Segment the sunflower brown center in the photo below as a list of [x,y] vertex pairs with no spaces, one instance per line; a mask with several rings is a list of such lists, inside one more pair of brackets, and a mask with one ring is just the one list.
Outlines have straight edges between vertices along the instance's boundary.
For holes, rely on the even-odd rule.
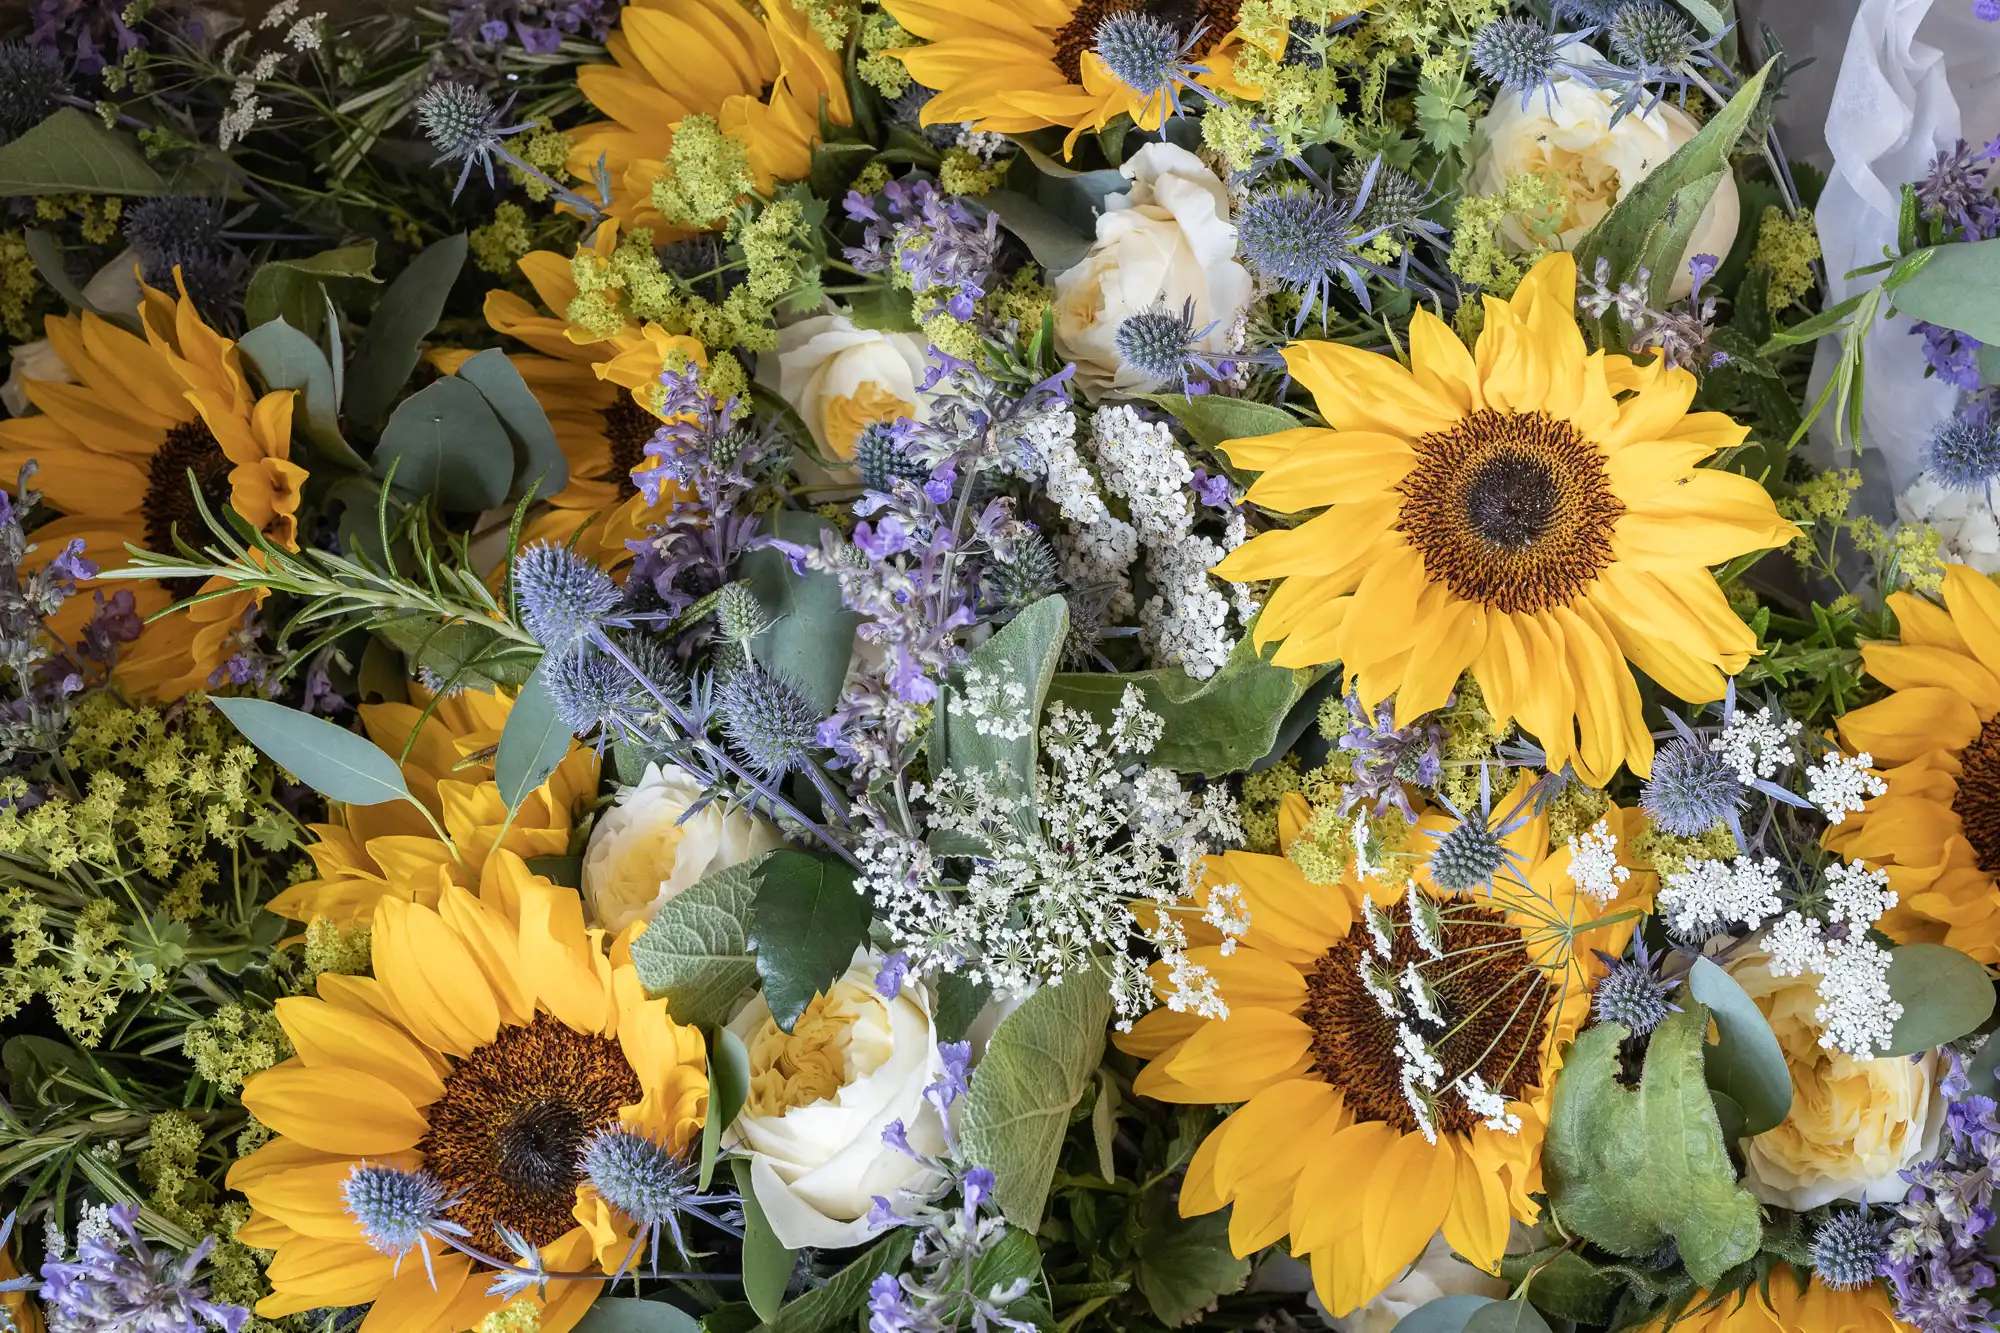
[[[1398,1026],[1368,990],[1359,968],[1367,960],[1391,987],[1410,965],[1415,965],[1429,987],[1440,1022],[1416,1024],[1451,1081],[1476,1072],[1488,1088],[1513,1101],[1540,1080],[1542,1058],[1539,1039],[1551,994],[1549,983],[1521,945],[1518,931],[1495,911],[1454,901],[1445,904],[1440,959],[1434,959],[1416,944],[1404,902],[1390,908],[1392,957],[1385,965],[1374,952],[1368,932],[1358,925],[1326,952],[1308,978],[1304,1019],[1312,1030],[1313,1071],[1344,1093],[1346,1105],[1358,1119],[1385,1122],[1405,1134],[1420,1127],[1403,1090]],[[1468,1132],[1482,1121],[1457,1094],[1446,1094],[1437,1104],[1436,1129]]]
[[1056,50],[1053,63],[1069,83],[1081,85],[1081,55],[1095,46],[1098,26],[1106,19],[1119,14],[1142,12],[1161,20],[1185,37],[1201,28],[1203,50],[1215,47],[1237,24],[1240,0],[1081,0],[1069,21],[1054,33]]
[[444,1095],[429,1108],[429,1128],[417,1145],[428,1168],[457,1202],[447,1215],[468,1230],[470,1244],[491,1254],[500,1245],[495,1225],[506,1225],[537,1246],[546,1245],[570,1230],[581,1148],[592,1131],[617,1119],[620,1108],[640,1100],[642,1089],[616,1041],[574,1030],[544,1013],[525,1027],[504,1027],[495,1040],[458,1063],[446,1080]]
[[[148,548],[156,552],[173,553],[176,532],[182,540],[198,544],[207,534],[207,527],[196,504],[189,477],[190,471],[211,514],[219,514],[232,497],[229,476],[233,466],[204,422],[198,419],[173,426],[149,463],[148,482],[141,508]],[[186,597],[199,589],[199,579],[172,579],[163,581],[175,597]]]
[[1979,734],[1959,755],[1962,768],[1951,807],[1961,820],[1967,840],[1972,846],[1981,869],[1991,873],[2000,873],[2000,715],[1983,724]]
[[628,395],[621,392],[611,406],[602,410],[603,426],[610,453],[610,468],[595,480],[616,482],[621,501],[639,493],[630,473],[644,460],[644,448],[661,425],[658,419],[635,404]]
[[1568,604],[1612,562],[1611,531],[1625,508],[1612,489],[1601,450],[1568,423],[1543,413],[1523,414],[1481,409],[1448,431],[1425,435],[1416,442],[1418,461],[1398,487],[1404,497],[1396,527],[1421,554],[1426,574],[1460,598],[1508,613],[1532,613]]

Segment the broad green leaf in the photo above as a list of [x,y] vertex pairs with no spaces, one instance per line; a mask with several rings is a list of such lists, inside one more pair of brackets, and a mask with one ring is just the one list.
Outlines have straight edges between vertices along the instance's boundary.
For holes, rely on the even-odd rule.
[[649,997],[669,999],[669,1010],[676,1022],[704,1027],[726,1021],[734,1001],[757,980],[757,965],[748,952],[748,929],[757,891],[758,861],[753,860],[711,873],[661,907],[645,930],[631,946],[631,954],[640,982]]
[[1979,1050],[1968,1064],[1967,1075],[1971,1092],[2000,1100],[2000,1063],[2000,1040],[1989,1039]]
[[1150,400],[1171,414],[1198,444],[1213,451],[1229,440],[1263,436],[1301,427],[1306,424],[1282,407],[1218,395],[1179,395],[1162,394],[1150,396]]
[[978,201],[999,218],[1001,226],[1018,238],[1051,277],[1074,267],[1089,251],[1092,238],[1063,217],[1036,200],[1009,190],[997,190],[982,196]]
[[568,464],[544,409],[505,353],[498,349],[487,349],[466,360],[454,374],[479,390],[505,430],[513,446],[514,466],[506,502],[515,503],[532,489],[544,500],[566,488],[569,478]]
[[744,1232],[741,1255],[743,1284],[747,1299],[760,1318],[768,1322],[778,1315],[796,1260],[796,1255],[777,1240],[751,1186],[751,1162],[744,1158],[733,1158],[730,1163],[744,1210]]
[[308,440],[335,465],[365,474],[369,465],[346,443],[339,428],[334,375],[324,352],[309,334],[280,317],[260,324],[238,339],[238,347],[270,390],[292,389],[298,392],[296,418]]
[[66,105],[0,148],[0,197],[79,193],[130,195],[156,195],[166,188],[162,177],[124,136],[104,127],[102,121]]
[[575,1333],[699,1333],[702,1324],[692,1315],[666,1302],[630,1297],[599,1296],[575,1327]]
[[1605,1023],[1583,1032],[1572,1046],[1557,1084],[1544,1151],[1544,1176],[1552,1204],[1563,1227],[1613,1253],[1631,1257],[1651,1254],[1668,1239],[1676,1241],[1689,1275],[1701,1286],[1712,1287],[1726,1270],[1754,1256],[1760,1243],[1759,1209],[1755,1198],[1738,1184],[1703,1074],[1703,1048],[1709,1017],[1706,1007],[1690,1000],[1683,1012],[1671,1014],[1652,1034],[1638,1090],[1619,1083],[1619,1045],[1628,1033],[1618,1024]]
[[569,729],[558,717],[545,675],[551,666],[546,656],[516,697],[502,730],[494,760],[495,781],[510,818],[533,791],[541,786],[568,755],[572,739]]
[[998,789],[1027,801],[1020,818],[1025,822],[1034,820],[1034,795],[1038,761],[1037,728],[1068,630],[1068,608],[1061,596],[1050,596],[1033,603],[969,655],[959,678],[977,670],[1004,693],[1009,684],[1021,685],[1028,728],[1018,737],[984,735],[962,706],[960,690],[954,685],[940,694],[932,732],[930,757],[933,767],[1006,776]]
[[1915,1055],[1975,1031],[1991,1016],[1996,1002],[1992,979],[1981,964],[1958,950],[1942,944],[1914,943],[1892,949],[1888,978],[1891,996],[1903,1006],[1903,1014],[1895,1024],[1888,1049],[1877,1054],[1883,1057]]
[[[1598,259],[1606,259],[1610,286],[1636,281],[1641,264],[1652,270],[1652,295],[1657,302],[1677,275],[1693,224],[1714,194],[1759,105],[1770,65],[1746,80],[1729,102],[1712,116],[1697,135],[1631,188],[1577,246],[1575,260],[1579,275],[1594,276]],[[1626,340],[1614,312],[1607,312],[1598,328],[1598,343],[1623,347]],[[1680,249],[1668,253],[1673,234],[1680,234]]]
[[1462,1333],[1471,1317],[1481,1309],[1497,1303],[1492,1297],[1465,1294],[1440,1297],[1421,1306],[1402,1318],[1395,1326],[1394,1333]]
[[366,738],[322,718],[272,702],[250,698],[211,697],[211,701],[247,739],[275,763],[330,800],[361,806],[411,799],[402,771],[394,759]]
[[1531,1292],[1538,1309],[1550,1315],[1589,1325],[1605,1323],[1622,1287],[1617,1278],[1606,1274],[1571,1248],[1560,1245],[1503,1257],[1500,1276],[1512,1288],[1533,1273]]
[[2000,384],[2000,345],[1982,345],[1978,354],[1978,362],[1982,383],[1986,385]]
[[1935,247],[1928,262],[1895,289],[1894,304],[1899,312],[1918,320],[1967,333],[1987,345],[2000,344],[2000,238],[1970,243],[1955,243]]
[[1724,11],[1728,6],[1730,0],[1724,0],[1721,8],[1709,0],[1677,0],[1678,4],[1701,25],[1707,36],[1714,37],[1723,33],[1732,20],[1726,17]]
[[787,1033],[816,995],[825,990],[849,967],[856,949],[866,943],[871,916],[870,902],[854,888],[854,871],[843,862],[789,850],[775,850],[761,861],[749,939],[765,998],[779,1027]]
[[438,241],[418,254],[388,287],[347,368],[347,387],[343,407],[350,420],[363,428],[371,426],[385,415],[417,364],[422,340],[434,330],[467,253],[467,237],[462,233]]
[[1710,1087],[1729,1096],[1742,1111],[1744,1135],[1757,1135],[1782,1123],[1790,1108],[1793,1092],[1789,1067],[1766,1017],[1740,985],[1710,959],[1699,958],[1688,976],[1689,993],[1708,1007],[1720,1033],[1720,1040],[1706,1051],[1706,1078]]
[[877,1277],[899,1272],[908,1258],[914,1234],[910,1228],[896,1228],[824,1284],[788,1303],[771,1322],[758,1325],[758,1333],[824,1333],[850,1323],[868,1297],[869,1288]]
[[991,998],[991,987],[983,982],[974,982],[958,974],[947,973],[937,979],[933,988],[935,997],[933,1017],[933,1025],[940,1042],[953,1042],[963,1039],[971,1025]]
[[[490,692],[496,687],[517,687],[525,684],[540,659],[540,649],[507,637],[496,630],[472,621],[441,622],[425,615],[398,616],[371,627],[374,633],[406,655],[412,673],[424,668],[439,680],[451,681],[460,687]],[[373,512],[371,507],[361,531],[372,528]]]
[[374,283],[375,242],[371,239],[297,259],[274,259],[259,266],[250,279],[244,299],[246,321],[255,327],[280,317],[312,338],[319,338],[325,327],[329,284],[356,281]]
[[1216,675],[1198,681],[1179,668],[1163,668],[1135,673],[1063,673],[1053,676],[1049,698],[1083,710],[1104,724],[1118,705],[1128,684],[1140,687],[1148,708],[1164,719],[1164,733],[1148,761],[1175,771],[1215,777],[1245,769],[1269,753],[1291,708],[1314,681],[1315,672],[1277,667],[1266,663],[1246,633]]
[[709,1187],[722,1136],[734,1121],[748,1097],[751,1077],[749,1055],[743,1041],[725,1026],[716,1023],[709,1030],[709,1065],[710,1097],[700,1145],[698,1187],[705,1192]]
[[1236,1258],[1229,1243],[1229,1213],[1221,1211],[1184,1219],[1162,1190],[1149,1191],[1134,1246],[1133,1281],[1155,1319],[1168,1328],[1197,1323],[1221,1296],[1240,1291],[1252,1271],[1249,1260]]
[[1474,1310],[1464,1326],[1463,1333],[1550,1333],[1548,1324],[1534,1308],[1524,1300],[1497,1301]]
[[513,473],[513,447],[508,434],[480,391],[466,380],[444,376],[399,404],[386,425],[374,454],[376,475],[387,477],[393,465],[395,489],[409,496],[429,496],[442,510],[475,513],[503,504]]
[[[851,641],[860,617],[842,606],[839,581],[833,574],[817,571],[795,574],[782,550],[766,547],[747,553],[739,566],[767,615],[775,622],[751,642],[752,657],[769,671],[791,682],[824,716],[836,705],[849,663]],[[816,548],[829,523],[816,514],[783,510],[772,518],[772,533],[782,540]]]
[[1063,983],[1042,986],[998,1025],[961,1101],[958,1135],[962,1160],[991,1169],[996,1179],[995,1199],[1008,1221],[1032,1233],[1038,1231],[1072,1108],[1078,1103],[1102,1053],[1112,1004],[1104,975],[1096,970],[1072,974]]
[[571,888],[581,888],[581,868],[582,858],[578,856],[540,856],[524,858],[524,864],[531,873],[549,880],[555,884]]

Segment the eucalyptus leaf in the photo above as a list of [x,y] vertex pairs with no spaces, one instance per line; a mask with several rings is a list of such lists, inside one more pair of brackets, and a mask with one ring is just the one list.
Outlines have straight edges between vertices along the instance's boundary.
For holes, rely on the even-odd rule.
[[979,671],[1004,693],[1009,685],[1019,684],[1029,725],[1024,734],[1012,737],[981,734],[974,719],[965,713],[958,690],[950,687],[940,695],[931,737],[931,762],[935,768],[949,767],[962,772],[979,771],[1002,783],[1006,794],[1024,801],[1018,817],[1025,823],[1034,819],[1034,794],[1038,763],[1037,728],[1068,630],[1068,607],[1060,596],[1050,596],[1033,603],[969,655],[963,672]]
[[505,498],[507,503],[516,503],[533,489],[538,498],[546,499],[565,489],[569,480],[568,463],[542,405],[505,352],[496,348],[478,352],[457,368],[455,377],[473,385],[484,397],[513,444],[513,477]]
[[1461,1294],[1441,1297],[1426,1303],[1402,1318],[1395,1326],[1393,1333],[1462,1333],[1471,1317],[1483,1308],[1498,1303],[1493,1298],[1479,1295]]
[[428,497],[444,510],[476,513],[504,503],[513,473],[513,446],[509,435],[479,389],[466,380],[445,376],[400,403],[384,428],[373,458],[377,475],[387,477],[394,466],[394,488],[407,495]]
[[74,194],[154,195],[165,191],[165,181],[126,137],[105,127],[101,120],[65,105],[0,148],[0,197]]
[[256,327],[279,317],[315,339],[325,330],[329,284],[356,281],[374,283],[375,242],[371,239],[301,258],[270,260],[259,266],[252,275],[244,297],[246,322]]
[[709,1028],[709,1102],[700,1144],[698,1186],[703,1192],[708,1190],[723,1135],[733,1123],[749,1095],[751,1074],[749,1055],[742,1039],[719,1022]]
[[347,368],[347,391],[343,406],[350,420],[364,427],[373,425],[385,415],[419,360],[421,342],[435,327],[464,262],[468,246],[466,234],[461,233],[436,242],[415,256],[387,289]]
[[355,472],[368,472],[368,464],[346,443],[338,424],[338,408],[334,375],[325,353],[307,333],[280,317],[258,325],[238,339],[238,347],[270,391],[292,389],[298,393],[299,417],[308,440],[335,465]]
[[1073,974],[1061,983],[1041,986],[999,1024],[959,1104],[959,1148],[964,1162],[989,1168],[995,1176],[995,1200],[1009,1222],[1031,1233],[1038,1231],[1072,1110],[1079,1101],[1102,1054],[1112,1004],[1104,975],[1095,970]]
[[1790,1070],[1767,1018],[1739,983],[1708,958],[1698,958],[1688,976],[1689,992],[1710,1009],[1721,1039],[1706,1051],[1705,1076],[1711,1089],[1728,1095],[1740,1110],[1743,1119],[1742,1134],[1754,1136],[1779,1125],[1790,1110],[1793,1092]]
[[779,1028],[787,1033],[817,994],[828,989],[849,966],[857,949],[866,943],[872,913],[868,899],[855,889],[853,870],[843,862],[782,848],[761,860],[749,938],[765,999]]
[[1888,1049],[1877,1053],[1883,1058],[1915,1055],[1976,1031],[1993,1013],[1995,1002],[1994,984],[1986,969],[1971,957],[1946,945],[1926,943],[1901,944],[1891,951],[1888,980],[1891,997],[1903,1007],[1903,1014],[1895,1023]]
[[1550,1333],[1549,1326],[1536,1309],[1524,1299],[1510,1299],[1485,1305],[1472,1312],[1463,1329],[1463,1333]]
[[105,311],[95,305],[69,273],[61,244],[52,234],[39,228],[29,227],[23,229],[23,239],[30,259],[38,273],[72,310],[91,313],[133,330],[138,326],[132,311]]
[[330,800],[360,806],[412,799],[402,772],[395,760],[371,741],[332,722],[280,704],[252,698],[212,696],[210,702],[227,717],[250,742],[275,763]]
[[[849,664],[851,641],[861,617],[842,606],[839,579],[823,571],[794,572],[784,552],[771,546],[748,552],[739,567],[766,614],[774,619],[770,627],[750,642],[751,655],[760,665],[791,683],[822,715],[833,711]],[[815,548],[830,525],[817,514],[783,510],[771,518],[771,532],[781,540]]]
[[757,980],[757,967],[749,952],[748,932],[757,891],[758,859],[709,874],[662,906],[642,934],[632,943],[630,953],[641,984],[649,998],[667,998],[676,1022],[703,1027],[725,1021],[735,1000]]
[[666,1302],[631,1297],[599,1296],[575,1326],[574,1333],[699,1333],[702,1324],[692,1315]]
[[2000,239],[1936,246],[1927,262],[1895,288],[1894,303],[1898,311],[1914,319],[1966,333],[1987,345],[2000,344]]
[[895,1228],[823,1285],[804,1293],[784,1307],[772,1321],[758,1325],[757,1333],[825,1333],[850,1322],[866,1300],[871,1285],[878,1276],[900,1272],[909,1255],[914,1236],[911,1228]]
[[1051,277],[1074,267],[1089,251],[1092,237],[1035,199],[1009,190],[996,190],[980,198],[979,202],[999,218],[1001,226],[1016,236]]
[[1318,672],[1277,667],[1265,662],[1248,634],[1243,635],[1220,670],[1205,680],[1196,680],[1176,666],[1135,673],[1059,673],[1052,678],[1049,697],[1085,711],[1104,724],[1116,709],[1128,684],[1142,690],[1148,707],[1166,723],[1149,761],[1174,771],[1217,777],[1245,769],[1269,753],[1290,710],[1314,682]]
[[736,1157],[729,1162],[743,1206],[742,1280],[747,1299],[760,1318],[768,1322],[778,1316],[797,1256],[778,1241],[751,1185],[751,1161]]
[[546,679],[552,663],[545,656],[515,699],[502,730],[494,760],[495,781],[510,818],[533,791],[541,786],[569,754],[573,735],[559,717]]

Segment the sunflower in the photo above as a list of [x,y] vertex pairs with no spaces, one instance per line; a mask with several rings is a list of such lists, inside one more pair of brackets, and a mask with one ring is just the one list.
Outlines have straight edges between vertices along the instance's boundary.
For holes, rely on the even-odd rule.
[[764,6],[761,19],[738,0],[633,0],[620,13],[618,29],[606,41],[613,63],[580,66],[578,89],[608,120],[573,130],[569,172],[590,180],[602,160],[613,186],[612,213],[626,226],[645,226],[662,235],[673,230],[651,206],[652,186],[662,172],[676,125],[690,115],[705,114],[744,146],[760,190],[768,192],[775,182],[803,179],[809,172],[823,98],[830,123],[845,126],[853,120],[839,58],[814,34],[802,10],[786,3]]
[[[27,461],[37,462],[36,484],[62,516],[36,532],[43,560],[79,537],[98,564],[118,564],[125,545],[171,553],[175,536],[200,544],[208,535],[190,490],[190,471],[212,513],[227,506],[287,549],[296,545],[296,514],[307,472],[289,458],[293,391],[258,395],[248,383],[235,342],[207,328],[183,287],[178,300],[146,287],[140,309],[143,339],[93,315],[48,318],[44,324],[51,346],[78,379],[74,384],[30,380],[25,390],[41,414],[0,423],[0,475],[10,477]],[[118,661],[118,680],[135,694],[170,700],[211,685],[211,676],[253,635],[248,620],[258,598],[247,591],[193,605],[180,614],[151,624]],[[129,587],[139,616],[149,616],[206,587],[194,581],[170,580],[101,585],[107,597]],[[54,621],[58,632],[73,640],[90,614],[92,598],[75,598]]]
[[1764,1287],[1725,1297],[1708,1308],[1701,1308],[1707,1298],[1697,1300],[1693,1313],[1684,1315],[1669,1325],[1663,1322],[1648,1326],[1650,1333],[1731,1333],[1914,1333],[1914,1329],[1895,1318],[1888,1295],[1878,1282],[1851,1290],[1834,1290],[1813,1276],[1803,1286],[1795,1271],[1782,1263],[1773,1269]]
[[[538,1249],[550,1271],[617,1270],[632,1250],[635,1229],[583,1180],[577,1151],[593,1130],[618,1124],[681,1154],[699,1134],[709,1093],[700,1032],[671,1022],[664,1000],[647,1001],[630,961],[584,925],[579,895],[531,874],[519,857],[503,851],[487,859],[478,892],[451,884],[433,906],[385,899],[373,917],[372,977],[322,976],[318,996],[280,999],[276,1013],[298,1055],[245,1082],[242,1104],[278,1136],[231,1168],[227,1183],[250,1199],[253,1211],[236,1238],[276,1254],[267,1271],[273,1290],[255,1309],[269,1319],[321,1307],[374,1303],[368,1323],[409,1333],[452,1333],[475,1328],[507,1300],[486,1294],[492,1274],[436,1240],[425,1238],[426,1255],[395,1258],[370,1245],[346,1204],[343,1187],[358,1165],[426,1170],[454,1202],[443,1211],[473,1249],[506,1255],[499,1228],[509,1228]],[[582,1317],[603,1283],[555,1281],[537,1298],[540,1333],[563,1333]]]
[[[1375,877],[1314,885],[1285,857],[1232,852],[1205,861],[1202,896],[1231,885],[1248,909],[1249,928],[1231,953],[1211,926],[1189,924],[1190,961],[1210,970],[1230,1011],[1219,1021],[1159,1008],[1116,1044],[1148,1062],[1133,1084],[1138,1093],[1182,1104],[1242,1104],[1197,1148],[1179,1199],[1183,1217],[1230,1207],[1230,1248],[1244,1257],[1290,1234],[1292,1253],[1309,1259],[1319,1299],[1337,1316],[1366,1304],[1410,1264],[1440,1228],[1455,1251],[1490,1271],[1498,1268],[1512,1219],[1535,1220],[1542,1142],[1561,1050],[1587,1016],[1590,984],[1604,969],[1592,951],[1622,952],[1656,884],[1625,857],[1644,817],[1612,806],[1602,820],[1628,875],[1605,904],[1577,889],[1568,846],[1550,852],[1548,817],[1533,813],[1532,787],[1524,780],[1503,803],[1492,824],[1514,868],[1486,890],[1459,896],[1438,892],[1420,870],[1405,888]],[[1420,1032],[1440,1067],[1433,1098],[1407,1095],[1399,1027]],[[1421,976],[1430,1014],[1400,1012],[1405,973]],[[1458,822],[1430,811],[1416,825],[1425,842]],[[1474,1110],[1464,1087],[1482,1088],[1505,1103]]]
[[1887,871],[1899,902],[1881,925],[1898,939],[1946,943],[1986,963],[2000,963],[2000,676],[2000,587],[1971,568],[1953,564],[1945,569],[1942,607],[1908,593],[1893,593],[1888,600],[1900,623],[1901,641],[1863,644],[1864,669],[1892,691],[1885,699],[1843,714],[1836,725],[1847,746],[1872,757],[1889,789],[1828,830],[1827,844],[1843,856]]
[[1784,543],[1797,534],[1754,480],[1697,463],[1744,440],[1748,431],[1720,413],[1689,413],[1697,382],[1691,373],[1601,352],[1588,354],[1574,319],[1575,267],[1566,252],[1541,260],[1509,301],[1487,298],[1484,329],[1471,353],[1437,317],[1419,309],[1409,327],[1410,364],[1335,343],[1303,342],[1286,349],[1286,362],[1333,429],[1301,428],[1222,445],[1235,465],[1261,474],[1247,496],[1280,513],[1328,507],[1299,526],[1263,534],[1233,552],[1215,571],[1235,581],[1282,579],[1253,630],[1257,644],[1283,640],[1274,662],[1294,668],[1341,660],[1365,708],[1395,693],[1398,727],[1443,704],[1468,668],[1497,718],[1517,720],[1543,744],[1551,771],[1569,765],[1592,786],[1603,787],[1623,763],[1644,777],[1654,750],[1629,662],[1682,700],[1712,701],[1755,651],[1755,635],[1730,608],[1707,566]]
[[575,745],[549,778],[526,798],[511,820],[493,777],[492,756],[513,701],[507,695],[466,690],[439,698],[428,719],[422,715],[429,698],[421,686],[412,686],[415,702],[363,705],[358,711],[369,738],[390,755],[404,755],[402,770],[409,789],[451,836],[441,842],[431,824],[405,803],[332,807],[331,822],[308,826],[318,839],[306,848],[320,877],[288,887],[268,904],[270,911],[303,923],[324,917],[342,928],[370,922],[384,898],[435,908],[446,885],[476,886],[491,855],[502,852],[524,858],[567,855],[579,807],[596,795],[600,762],[589,747]]
[[917,83],[936,92],[920,113],[923,125],[973,123],[978,130],[1013,134],[1051,127],[1067,127],[1066,155],[1084,131],[1102,129],[1123,112],[1141,129],[1158,130],[1167,114],[1169,99],[1165,90],[1144,97],[1118,79],[1093,49],[1099,25],[1116,14],[1143,13],[1163,20],[1179,34],[1200,30],[1205,40],[1190,56],[1208,70],[1196,78],[1204,86],[1250,98],[1258,92],[1235,81],[1232,56],[1247,38],[1237,27],[1240,0],[1035,0],[1023,5],[994,0],[885,0],[885,8],[901,26],[926,43],[893,51]]

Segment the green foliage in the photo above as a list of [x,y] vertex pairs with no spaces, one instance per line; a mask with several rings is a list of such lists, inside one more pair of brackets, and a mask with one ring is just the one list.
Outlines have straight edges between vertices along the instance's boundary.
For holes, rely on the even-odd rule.
[[757,980],[758,969],[748,950],[752,908],[758,891],[758,862],[742,863],[708,875],[664,905],[632,947],[632,959],[648,996],[667,998],[675,1021],[703,1026],[725,1020],[734,1001]]
[[777,1240],[750,1183],[752,1165],[748,1158],[733,1158],[730,1164],[743,1209],[742,1277],[746,1298],[760,1317],[768,1322],[778,1314],[796,1261],[795,1252],[787,1249]]
[[354,424],[368,428],[383,418],[419,361],[421,343],[433,330],[462,268],[467,251],[467,238],[460,233],[437,242],[416,255],[387,288],[346,369],[343,410]]
[[278,765],[332,801],[365,806],[401,800],[413,801],[399,764],[368,739],[327,720],[280,704],[253,698],[217,698],[212,701],[256,747]]
[[[829,650],[829,645],[849,643],[860,618],[842,606],[839,579],[824,571],[795,572],[781,550],[769,547],[750,552],[740,563],[740,571],[773,623],[751,641],[751,654],[759,664],[790,682],[823,713],[833,711],[849,664],[841,653]],[[784,511],[771,516],[771,531],[782,540],[817,548],[821,533],[832,528],[826,520],[808,512]]]
[[0,197],[69,194],[150,195],[162,192],[167,183],[128,140],[73,107],[64,106],[0,148]]
[[1888,982],[1892,998],[1904,1008],[1895,1025],[1888,1049],[1879,1053],[1885,1058],[1916,1055],[1981,1029],[1996,1007],[1993,983],[1985,968],[1966,954],[1942,944],[1908,943],[1891,950]]
[[1217,1297],[1239,1291],[1250,1275],[1251,1261],[1235,1257],[1228,1239],[1228,1213],[1220,1212],[1183,1219],[1165,1194],[1150,1195],[1137,1246],[1134,1282],[1152,1314],[1165,1326],[1173,1327],[1197,1323],[1214,1307]]
[[1742,1136],[1755,1136],[1780,1124],[1789,1112],[1793,1097],[1790,1069],[1766,1017],[1740,985],[1710,959],[1697,958],[1686,981],[1691,995],[1708,1007],[1719,1031],[1719,1041],[1705,1052],[1705,1073],[1709,1087],[1731,1098],[1743,1113]]
[[1038,726],[1069,624],[1067,605],[1061,597],[1046,597],[1029,606],[968,656],[963,673],[978,672],[1004,694],[1017,687],[1029,725],[1021,735],[984,731],[966,709],[961,691],[955,687],[941,693],[931,736],[930,760],[933,767],[980,772],[1022,803],[1016,815],[1025,828],[1036,820],[1034,786],[1038,772]]
[[870,903],[854,888],[854,873],[845,862],[779,849],[758,862],[758,885],[748,935],[765,998],[780,1029],[788,1033],[815,996],[828,989],[847,968],[857,948],[866,943],[871,916]]

